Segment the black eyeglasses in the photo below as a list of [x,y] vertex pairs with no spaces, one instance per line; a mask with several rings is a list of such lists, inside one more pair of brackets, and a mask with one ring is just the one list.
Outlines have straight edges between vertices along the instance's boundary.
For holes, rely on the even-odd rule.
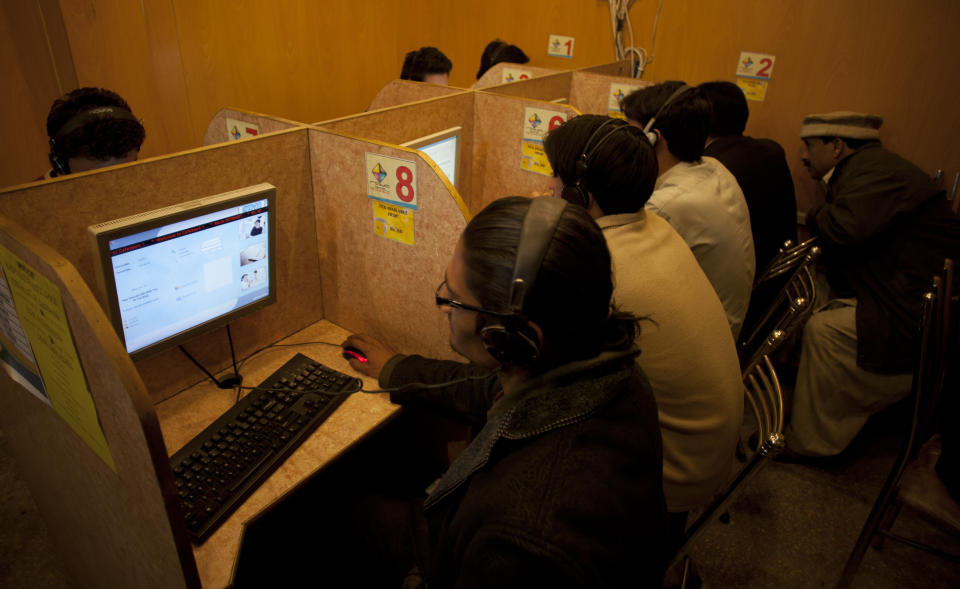
[[505,317],[510,316],[513,314],[483,309],[483,308],[467,304],[456,300],[441,296],[440,293],[442,287],[448,283],[445,279],[437,288],[435,295],[436,306],[447,306],[496,316]]

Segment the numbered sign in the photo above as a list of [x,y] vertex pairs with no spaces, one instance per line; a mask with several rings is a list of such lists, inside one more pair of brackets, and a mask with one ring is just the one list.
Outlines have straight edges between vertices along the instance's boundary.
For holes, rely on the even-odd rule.
[[626,119],[621,109],[621,100],[634,91],[639,89],[643,86],[639,85],[624,84],[617,82],[612,82],[610,86],[608,97],[608,115],[617,118]]
[[765,80],[771,79],[776,56],[750,52],[741,52],[736,73],[737,77],[742,77]]
[[532,77],[532,73],[526,70],[510,68],[504,68],[502,71],[501,83],[507,83],[529,79]]
[[417,199],[416,162],[368,152],[365,156],[365,167],[364,174],[367,194],[370,198],[412,209],[417,209]]
[[554,175],[543,148],[543,140],[548,132],[564,123],[567,115],[563,112],[526,107],[523,124],[521,168],[530,171],[549,176]]
[[229,140],[237,140],[249,137],[254,137],[260,134],[259,126],[255,124],[230,118],[226,118],[226,124]]
[[568,59],[573,57],[574,44],[574,37],[555,35],[550,35],[548,43],[548,55],[557,57],[568,58]]

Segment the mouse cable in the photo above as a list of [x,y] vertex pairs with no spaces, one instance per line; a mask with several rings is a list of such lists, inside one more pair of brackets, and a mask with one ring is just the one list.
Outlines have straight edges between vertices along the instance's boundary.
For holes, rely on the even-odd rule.
[[[472,380],[481,380],[489,378],[490,374],[481,375],[468,376],[444,382],[427,384],[428,383],[414,382],[395,387],[371,390],[362,389],[358,392],[373,394],[399,392],[403,393],[412,392],[419,390],[435,389],[462,383]],[[497,374],[494,370],[491,374]]]

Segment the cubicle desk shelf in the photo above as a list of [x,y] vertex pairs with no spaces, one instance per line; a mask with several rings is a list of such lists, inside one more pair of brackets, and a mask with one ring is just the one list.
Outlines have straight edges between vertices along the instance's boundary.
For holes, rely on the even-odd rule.
[[[387,394],[357,394],[347,399],[237,510],[205,543],[192,547],[203,588],[219,588],[228,586],[240,544],[244,523],[254,517],[370,432],[380,428],[399,411],[399,407],[390,403]],[[186,390],[155,406],[167,451],[171,456],[231,406],[235,400],[235,391],[220,389],[208,380]],[[317,344],[307,344],[300,346],[271,348],[260,353],[246,362],[241,370],[246,384],[254,387],[296,353],[300,352],[338,371],[358,376],[349,366],[337,347]],[[313,341],[342,342],[349,332],[326,320],[322,320],[279,342],[283,344]],[[363,377],[365,389],[379,388],[375,379]]]

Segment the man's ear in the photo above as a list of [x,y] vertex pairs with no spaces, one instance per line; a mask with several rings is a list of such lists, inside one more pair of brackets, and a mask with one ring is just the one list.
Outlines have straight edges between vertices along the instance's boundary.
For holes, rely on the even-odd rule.
[[842,138],[838,137],[833,137],[832,153],[834,158],[838,159],[844,154],[847,147],[846,143]]

